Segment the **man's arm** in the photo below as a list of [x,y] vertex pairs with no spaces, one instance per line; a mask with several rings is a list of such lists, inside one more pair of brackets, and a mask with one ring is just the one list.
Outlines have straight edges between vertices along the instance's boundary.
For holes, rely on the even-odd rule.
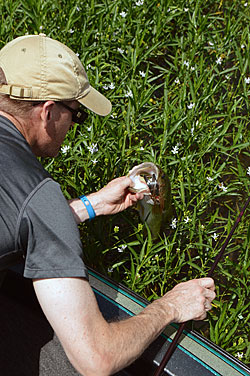
[[[90,202],[97,216],[101,215],[105,215],[114,214],[124,210],[136,203],[139,200],[143,198],[143,194],[139,193],[131,193],[129,189],[133,184],[130,178],[124,176],[113,180],[110,182],[103,188],[97,192],[87,195],[88,199]],[[89,218],[88,213],[84,205],[80,199],[74,199],[68,201],[71,209],[74,215],[77,224],[83,222]]]
[[182,322],[194,319],[205,319],[207,310],[211,309],[211,302],[215,297],[213,280],[209,278],[194,280],[179,284],[165,295],[148,306],[139,314],[123,321],[110,323],[105,321],[99,309],[93,292],[88,282],[80,278],[57,278],[53,279],[46,279],[34,280],[34,286],[38,299],[45,314],[60,340],[69,359],[76,369],[84,376],[106,376],[114,373],[128,365],[138,357],[145,349],[161,332],[171,322]]

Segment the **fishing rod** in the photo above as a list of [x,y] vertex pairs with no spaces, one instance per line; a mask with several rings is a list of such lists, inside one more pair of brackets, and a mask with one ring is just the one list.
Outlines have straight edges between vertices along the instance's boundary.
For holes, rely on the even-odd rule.
[[[250,197],[249,197],[236,220],[231,230],[222,246],[220,251],[216,257],[215,258],[211,268],[208,273],[206,277],[212,277],[214,271],[218,263],[222,257],[227,246],[229,242],[245,211],[250,201]],[[161,376],[162,372],[163,372],[165,367],[173,353],[176,347],[177,347],[178,341],[181,335],[182,334],[186,324],[186,321],[179,326],[179,327],[177,332],[163,358],[159,366],[156,370],[153,376]]]

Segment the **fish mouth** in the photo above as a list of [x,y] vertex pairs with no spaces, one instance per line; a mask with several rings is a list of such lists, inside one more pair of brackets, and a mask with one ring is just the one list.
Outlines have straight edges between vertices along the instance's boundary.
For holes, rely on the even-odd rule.
[[149,176],[147,175],[143,176],[146,183],[150,191],[150,194],[156,198],[156,199],[159,198],[159,186],[158,182],[156,178],[156,176],[153,172],[153,174]]
[[151,194],[150,189],[148,185],[144,176],[140,175],[137,175],[133,177],[129,176],[130,178],[133,182],[133,186],[128,188],[130,189],[129,190],[134,193],[143,193],[147,195],[149,195]]
[[136,192],[140,193],[144,193],[144,195],[150,195],[156,198],[156,200],[159,195],[159,188],[158,179],[159,171],[156,165],[150,162],[145,162],[141,164],[132,168],[133,169],[129,171],[128,177],[132,180],[133,184],[133,186],[129,188],[131,192],[136,193]]

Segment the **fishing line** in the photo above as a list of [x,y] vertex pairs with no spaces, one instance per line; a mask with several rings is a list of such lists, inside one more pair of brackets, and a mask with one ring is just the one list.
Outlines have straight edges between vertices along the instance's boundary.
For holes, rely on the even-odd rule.
[[[218,263],[222,257],[227,246],[232,236],[242,217],[250,201],[250,197],[249,197],[240,213],[235,222],[230,232],[222,246],[221,250],[215,258],[211,268],[208,273],[206,277],[212,277],[214,271]],[[153,376],[161,376],[162,373],[165,367],[173,353],[176,347],[177,347],[178,341],[181,335],[182,334],[186,324],[186,321],[179,326],[179,327],[177,332],[163,358],[159,366],[156,370]]]

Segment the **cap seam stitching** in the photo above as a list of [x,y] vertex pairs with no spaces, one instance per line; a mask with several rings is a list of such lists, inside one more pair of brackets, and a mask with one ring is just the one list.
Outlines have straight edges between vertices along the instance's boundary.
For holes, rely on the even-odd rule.
[[74,75],[78,84],[78,88],[79,89],[75,90],[75,94],[74,96],[75,98],[79,95],[81,86],[80,81],[76,73],[76,65],[74,60],[69,52],[64,46],[62,43],[62,46],[65,51],[68,55],[71,61],[74,72]]
[[45,38],[40,38],[40,45],[39,43],[40,50],[41,62],[40,73],[41,89],[41,93],[43,97],[46,97],[47,90],[46,73],[46,57],[45,59],[46,53],[45,54],[46,44],[45,46],[46,41]]

